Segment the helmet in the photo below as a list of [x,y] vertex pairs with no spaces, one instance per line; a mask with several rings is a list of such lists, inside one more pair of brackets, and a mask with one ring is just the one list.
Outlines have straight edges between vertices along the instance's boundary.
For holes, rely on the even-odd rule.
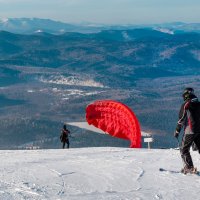
[[189,87],[187,88],[185,88],[182,95],[183,99],[185,100],[189,99],[191,95],[194,95],[194,89]]

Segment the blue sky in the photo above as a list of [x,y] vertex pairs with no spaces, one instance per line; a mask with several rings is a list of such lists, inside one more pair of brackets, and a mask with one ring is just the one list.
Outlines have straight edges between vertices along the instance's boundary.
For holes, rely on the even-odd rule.
[[0,0],[0,18],[9,18],[28,17],[47,18],[65,22],[73,23],[90,22],[94,23],[115,24],[146,24],[153,23],[172,22],[176,21],[189,22],[200,22],[200,0]]

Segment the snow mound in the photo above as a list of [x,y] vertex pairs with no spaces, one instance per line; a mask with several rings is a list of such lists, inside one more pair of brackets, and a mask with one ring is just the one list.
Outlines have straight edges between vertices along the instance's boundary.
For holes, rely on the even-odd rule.
[[34,32],[36,33],[40,33],[44,32],[40,29],[39,29]]
[[159,28],[155,27],[157,28],[152,29],[163,33],[171,34],[169,35],[174,35],[174,31],[171,30],[166,28]]
[[0,18],[0,23],[4,24],[8,23],[9,19],[7,18],[2,18],[1,20]]
[[[0,152],[1,160],[0,171],[0,199],[8,200],[18,200],[22,199],[37,200],[64,200],[68,199],[73,200],[92,200],[96,199],[107,200],[117,200],[156,199],[187,200],[198,199],[199,191],[200,177],[196,175],[185,175],[178,172],[182,166],[179,151],[170,149],[166,150],[159,150],[137,149],[102,147],[100,148],[92,148],[49,150],[22,150],[14,151],[4,150]],[[200,155],[193,151],[192,155],[196,166],[200,165]],[[164,168],[168,171],[159,171],[160,167]]]

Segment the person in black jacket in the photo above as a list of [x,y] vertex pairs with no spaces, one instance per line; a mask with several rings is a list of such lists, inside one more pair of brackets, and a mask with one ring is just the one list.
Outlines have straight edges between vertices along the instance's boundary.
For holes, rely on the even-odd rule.
[[179,114],[179,118],[174,135],[177,139],[182,128],[183,126],[184,128],[184,132],[182,140],[180,149],[181,155],[184,165],[182,172],[186,174],[187,173],[194,173],[198,170],[194,167],[193,162],[190,153],[190,147],[195,143],[196,146],[199,151],[200,149],[200,103],[194,92],[193,88],[185,88],[185,89],[182,96],[183,96],[184,102],[181,107]]
[[66,127],[66,125],[64,125],[62,130],[61,131],[60,139],[63,144],[63,150],[65,147],[66,142],[67,144],[67,148],[69,148],[69,136],[70,132]]

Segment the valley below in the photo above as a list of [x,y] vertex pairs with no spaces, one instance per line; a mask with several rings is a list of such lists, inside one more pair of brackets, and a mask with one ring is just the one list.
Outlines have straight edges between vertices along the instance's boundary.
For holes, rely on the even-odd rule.
[[[200,37],[199,33],[185,33],[172,35],[149,29],[136,29],[132,30],[109,30],[91,34],[67,33],[60,35],[54,35],[46,33],[39,33],[32,35],[22,35],[0,31],[0,149],[19,149],[32,145],[41,148],[61,148],[59,139],[60,131],[64,123],[85,122],[85,109],[88,104],[98,99],[111,99],[122,102],[132,109],[140,121],[141,129],[153,135],[154,139],[153,148],[169,148],[178,147],[173,135],[182,101],[181,93],[185,87],[194,87],[197,97],[200,92],[200,64],[199,59]],[[74,136],[71,140],[71,147],[111,146],[128,147],[130,142],[91,132],[76,127],[68,126]]]

